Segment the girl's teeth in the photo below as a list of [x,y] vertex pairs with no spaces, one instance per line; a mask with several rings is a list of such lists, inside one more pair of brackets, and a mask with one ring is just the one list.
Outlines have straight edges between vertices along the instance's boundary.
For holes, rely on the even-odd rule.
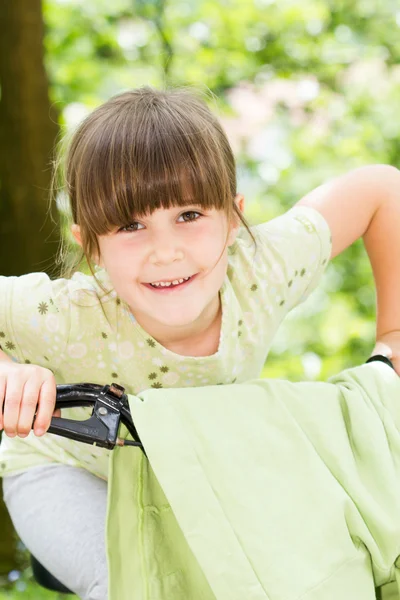
[[178,279],[180,280],[175,280],[171,282],[161,282],[149,284],[152,285],[154,287],[169,287],[172,285],[177,285],[191,278],[189,276],[188,278]]

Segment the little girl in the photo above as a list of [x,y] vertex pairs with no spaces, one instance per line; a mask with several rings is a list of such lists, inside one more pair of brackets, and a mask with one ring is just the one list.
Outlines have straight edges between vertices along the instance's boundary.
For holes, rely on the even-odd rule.
[[[75,132],[66,157],[65,188],[70,200],[73,234],[91,267],[91,276],[78,271],[73,276],[52,280],[43,273],[0,279],[0,396],[4,412],[0,424],[4,431],[0,451],[0,464],[5,501],[18,534],[33,555],[59,580],[85,600],[107,600],[107,564],[104,537],[109,451],[46,433],[54,410],[56,382],[120,383],[128,393],[137,394],[147,388],[203,386],[239,382],[259,377],[277,328],[289,310],[308,297],[318,283],[329,260],[363,234],[374,271],[378,294],[378,339],[395,349],[400,322],[398,294],[392,276],[393,256],[399,255],[399,171],[389,166],[364,167],[313,191],[284,215],[250,229],[243,216],[245,198],[237,193],[234,157],[225,134],[210,110],[192,93],[182,90],[160,91],[146,87],[117,95],[91,113]],[[62,410],[63,418],[88,419],[89,408]],[[134,472],[127,474],[127,484],[140,479],[143,460]],[[35,410],[38,414],[31,432]]]

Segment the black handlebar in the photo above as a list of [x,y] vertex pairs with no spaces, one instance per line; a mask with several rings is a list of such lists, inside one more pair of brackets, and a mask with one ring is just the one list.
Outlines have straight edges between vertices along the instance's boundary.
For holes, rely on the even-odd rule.
[[[48,432],[85,443],[98,445],[105,448],[112,449],[116,446],[137,446],[145,453],[143,446],[133,422],[130,411],[127,396],[123,387],[115,383],[103,386],[97,384],[81,383],[80,384],[62,385],[57,385],[56,409],[86,406],[93,406],[93,412],[89,419],[81,421],[57,417],[52,417]],[[117,436],[121,422],[125,425],[134,441],[121,439]],[[394,369],[392,362],[386,356],[376,355],[369,358],[366,363],[377,361],[383,362]]]
[[[138,447],[144,450],[131,416],[127,396],[123,387],[115,383],[103,386],[96,384],[82,383],[67,385],[57,385],[57,392],[55,408],[59,409],[86,406],[92,406],[93,410],[90,419],[80,421],[58,417],[52,417],[51,422],[47,432],[59,435],[82,442],[92,444],[112,450],[116,445],[121,446],[129,445]],[[120,439],[118,435],[119,427],[121,423],[125,424],[134,441]]]

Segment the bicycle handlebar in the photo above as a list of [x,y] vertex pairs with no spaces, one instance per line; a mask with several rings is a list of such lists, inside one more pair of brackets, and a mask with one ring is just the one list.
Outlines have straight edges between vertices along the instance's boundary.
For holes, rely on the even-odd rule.
[[[86,406],[93,406],[93,412],[89,419],[81,421],[59,417],[52,417],[48,432],[82,442],[97,445],[104,448],[113,449],[116,445],[121,446],[129,445],[138,447],[144,450],[130,413],[128,400],[124,388],[115,383],[103,386],[97,384],[81,383],[79,384],[67,384],[57,385],[57,392],[55,408],[59,409]],[[122,422],[126,426],[134,441],[120,439],[118,435],[119,427]]]
[[[85,406],[93,406],[93,412],[89,419],[80,421],[58,417],[52,417],[48,432],[85,443],[97,445],[111,450],[117,446],[137,446],[145,453],[142,443],[133,422],[125,389],[116,383],[109,385],[102,386],[98,384],[82,383],[79,384],[67,384],[57,385],[56,409]],[[121,423],[125,424],[134,441],[120,439],[118,435],[119,427]],[[386,356],[376,355],[369,358],[366,363],[377,361],[383,362],[394,369],[392,362]]]

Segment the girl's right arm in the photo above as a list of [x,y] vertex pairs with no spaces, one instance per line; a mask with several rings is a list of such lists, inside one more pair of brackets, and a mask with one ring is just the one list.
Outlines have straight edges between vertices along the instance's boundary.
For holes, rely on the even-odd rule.
[[21,364],[13,361],[0,349],[0,430],[4,428],[5,434],[11,437],[15,436],[26,437],[31,431],[34,416],[37,408],[37,414],[34,426],[34,433],[39,436],[44,434],[48,428],[53,415],[61,416],[60,410],[54,411],[56,396],[56,382],[51,370],[32,364]]

